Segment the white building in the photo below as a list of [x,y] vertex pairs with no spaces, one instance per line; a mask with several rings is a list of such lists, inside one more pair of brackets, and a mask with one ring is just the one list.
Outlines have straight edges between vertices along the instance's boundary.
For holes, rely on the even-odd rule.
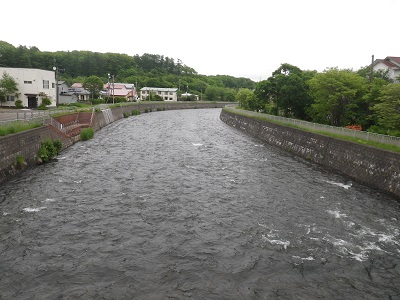
[[144,87],[140,89],[140,99],[143,100],[150,100],[151,96],[156,95],[160,96],[164,101],[178,101],[177,94],[178,89],[176,88],[162,88],[148,87]]
[[395,82],[398,82],[397,77],[399,77],[400,75],[400,57],[395,57],[389,56],[384,59],[376,59],[373,63],[373,70],[376,71],[381,70],[385,71],[388,70],[388,77]]
[[21,100],[24,107],[31,108],[36,108],[40,105],[43,98],[47,98],[51,100],[52,104],[49,106],[56,106],[56,97],[55,72],[46,70],[22,68],[8,68],[0,67],[0,80],[5,72],[16,81],[18,90],[16,94],[12,95],[8,95],[6,101],[0,103],[1,106],[7,106],[11,107],[15,106],[15,100]]

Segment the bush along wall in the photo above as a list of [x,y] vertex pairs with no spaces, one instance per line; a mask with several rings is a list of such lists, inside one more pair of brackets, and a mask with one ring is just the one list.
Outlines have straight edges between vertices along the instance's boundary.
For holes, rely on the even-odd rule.
[[42,142],[46,140],[56,141],[54,146],[57,150],[59,152],[73,144],[71,140],[65,136],[58,133],[51,128],[51,126],[40,126],[40,127],[21,132],[0,137],[0,184],[1,184],[23,172],[27,169],[34,167],[38,164],[39,151],[42,146]]
[[58,155],[62,148],[62,144],[60,140],[46,139],[42,141],[37,155],[36,160],[39,163],[44,163],[48,162],[52,160]]

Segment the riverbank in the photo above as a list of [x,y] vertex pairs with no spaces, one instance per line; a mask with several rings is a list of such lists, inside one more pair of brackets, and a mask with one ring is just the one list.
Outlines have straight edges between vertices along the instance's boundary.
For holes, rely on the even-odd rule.
[[[56,127],[51,125],[44,125],[37,128],[18,133],[7,135],[0,138],[0,185],[5,182],[17,176],[26,170],[37,166],[36,156],[43,141],[47,139],[60,140],[63,146],[61,151],[70,146],[79,140],[79,134],[73,137],[69,136],[63,131]],[[146,102],[144,103],[132,103],[132,105],[122,105],[118,107],[108,108],[91,112],[79,113],[75,113],[65,116],[54,118],[58,124],[62,124],[70,122],[71,116],[79,122],[79,119],[95,131],[97,131],[110,124],[123,118],[125,114],[130,113],[134,110],[138,110],[142,113],[166,110],[187,109],[216,108],[223,108],[227,103],[207,102]],[[24,159],[24,164],[19,163],[17,157]]]
[[345,175],[360,183],[387,193],[400,199],[400,154],[375,148],[314,133],[291,127],[281,125],[258,119],[254,117],[241,115],[231,110],[222,110],[220,118],[223,122],[244,132],[249,135],[267,143],[277,146],[293,153],[306,159]]

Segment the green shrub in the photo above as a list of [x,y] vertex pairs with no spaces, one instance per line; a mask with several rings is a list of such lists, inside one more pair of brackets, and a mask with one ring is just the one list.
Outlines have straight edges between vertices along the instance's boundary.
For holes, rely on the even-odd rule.
[[53,144],[57,152],[58,155],[61,151],[63,146],[61,141],[59,140],[55,140],[54,139]]
[[80,107],[80,108],[87,107],[88,107],[88,105],[83,103],[75,102],[74,103],[70,103],[69,106]]
[[129,112],[123,112],[123,116],[124,118],[128,118],[130,116]]
[[104,104],[105,103],[105,99],[91,99],[90,101],[92,105]]
[[124,97],[114,97],[114,103],[118,103],[127,102],[127,99]]
[[52,104],[51,100],[48,98],[43,98],[42,101],[41,105],[48,106]]
[[22,109],[23,107],[22,100],[16,100],[15,103],[15,107],[18,109]]
[[134,115],[140,115],[141,114],[140,110],[137,109],[133,109],[135,110],[132,110],[131,114]]
[[83,128],[81,131],[80,135],[80,139],[83,141],[89,140],[89,139],[93,138],[94,134],[94,132],[93,128],[89,127],[87,128]]
[[51,139],[47,139],[43,141],[42,142],[39,151],[38,155],[42,162],[47,162],[57,156],[58,152],[53,140]]

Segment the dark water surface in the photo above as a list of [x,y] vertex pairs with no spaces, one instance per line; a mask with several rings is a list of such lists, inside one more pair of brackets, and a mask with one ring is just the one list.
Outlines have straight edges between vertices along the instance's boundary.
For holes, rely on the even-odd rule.
[[400,299],[400,235],[399,228],[400,206],[398,201],[293,156],[242,134],[219,120],[220,108],[157,112],[133,117],[116,122],[96,133],[93,140],[76,144],[62,153],[58,162],[40,166],[0,187],[0,299]]

